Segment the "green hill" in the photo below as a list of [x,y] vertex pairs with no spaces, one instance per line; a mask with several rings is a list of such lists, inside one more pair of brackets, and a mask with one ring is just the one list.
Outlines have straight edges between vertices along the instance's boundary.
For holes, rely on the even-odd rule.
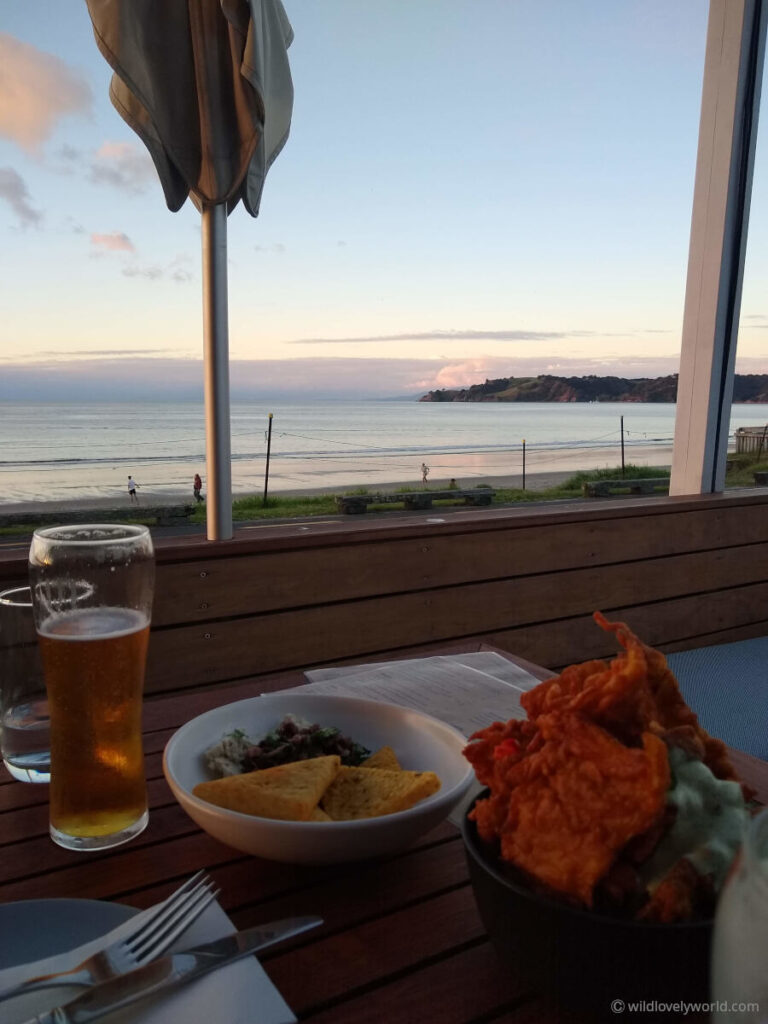
[[[444,389],[432,391],[421,397],[418,401],[441,402],[603,402],[652,403],[675,403],[679,376],[675,374],[663,377],[630,379],[610,376],[561,377],[550,375],[517,378],[513,377],[495,379],[464,389]],[[735,375],[733,402],[738,403],[768,403],[768,375],[740,375]]]

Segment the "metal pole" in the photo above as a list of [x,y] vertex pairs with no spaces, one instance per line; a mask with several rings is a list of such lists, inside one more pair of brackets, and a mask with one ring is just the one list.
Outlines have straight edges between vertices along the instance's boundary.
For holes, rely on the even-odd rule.
[[522,441],[522,489],[525,490],[526,488],[526,442],[524,438]]
[[265,476],[263,499],[263,507],[266,507],[267,503],[268,482],[271,444],[271,439],[273,415],[270,411],[268,415],[267,453],[266,453]]
[[207,536],[209,540],[225,540],[233,537],[232,510],[229,376],[227,269],[227,213],[225,204],[204,204],[202,210],[202,245],[206,451],[208,483]]
[[620,418],[621,440],[621,473],[623,479],[625,475],[625,461],[624,438],[624,418],[622,414]]

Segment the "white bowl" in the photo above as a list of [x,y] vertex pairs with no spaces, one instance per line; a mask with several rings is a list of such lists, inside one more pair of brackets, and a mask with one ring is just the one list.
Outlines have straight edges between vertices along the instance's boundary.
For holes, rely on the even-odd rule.
[[[299,864],[327,864],[358,860],[397,852],[443,821],[467,792],[475,774],[462,753],[467,740],[454,728],[423,713],[392,704],[346,697],[287,693],[261,696],[225,705],[205,713],[180,728],[167,743],[163,759],[164,772],[172,792],[189,816],[206,832],[233,848],[268,859]],[[191,794],[195,785],[211,777],[204,763],[203,753],[236,727],[256,741],[277,726],[287,713],[327,727],[333,727],[373,751],[386,744],[392,747],[404,769],[434,771],[441,780],[441,790],[407,810],[375,818],[337,822],[294,822],[249,815],[215,806]]]

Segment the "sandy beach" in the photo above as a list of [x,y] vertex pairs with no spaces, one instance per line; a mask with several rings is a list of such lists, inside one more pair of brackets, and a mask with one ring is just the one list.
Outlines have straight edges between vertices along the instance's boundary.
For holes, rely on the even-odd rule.
[[[111,510],[130,507],[127,496],[121,497],[100,497],[86,496],[66,500],[32,501],[0,504],[0,522],[3,515],[31,514],[56,511],[99,509]],[[527,473],[525,484],[528,491],[543,491],[555,486],[579,471],[577,467],[569,470]],[[177,505],[186,503],[193,504],[192,496],[160,491],[142,491],[139,506],[150,507]],[[270,496],[305,496],[321,494],[341,494],[355,489],[355,485],[283,489],[269,489]],[[496,488],[520,488],[522,484],[521,474],[483,477],[482,482]],[[405,488],[420,489],[421,485],[410,479],[372,485],[368,489],[386,492]],[[429,487],[436,488],[447,485],[449,481],[430,474]],[[458,481],[459,486],[472,487],[477,486],[477,481]],[[247,494],[235,494],[234,499],[245,498]],[[258,491],[256,496],[261,497],[264,491]],[[659,461],[658,466],[662,469],[665,464]]]

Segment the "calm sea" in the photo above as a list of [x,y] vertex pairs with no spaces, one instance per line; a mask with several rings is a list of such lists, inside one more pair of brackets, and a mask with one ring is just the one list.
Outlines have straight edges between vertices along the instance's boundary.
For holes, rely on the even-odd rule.
[[[422,460],[430,467],[429,481],[436,484],[453,477],[465,485],[522,473],[524,439],[527,474],[621,464],[622,418],[626,462],[667,466],[674,429],[674,406],[653,404],[437,404],[408,401],[345,402],[337,401],[268,404],[232,403],[233,490],[236,495],[263,491],[267,449],[268,412],[273,413],[269,468],[269,493],[343,486],[355,487],[394,482],[420,483]],[[204,411],[201,404],[135,402],[102,404],[50,403],[42,404],[6,403],[0,410],[0,503],[122,495],[129,472],[142,487],[142,494],[189,494],[195,471],[205,477]],[[730,429],[760,425],[768,414],[762,406],[742,405],[733,407]]]

